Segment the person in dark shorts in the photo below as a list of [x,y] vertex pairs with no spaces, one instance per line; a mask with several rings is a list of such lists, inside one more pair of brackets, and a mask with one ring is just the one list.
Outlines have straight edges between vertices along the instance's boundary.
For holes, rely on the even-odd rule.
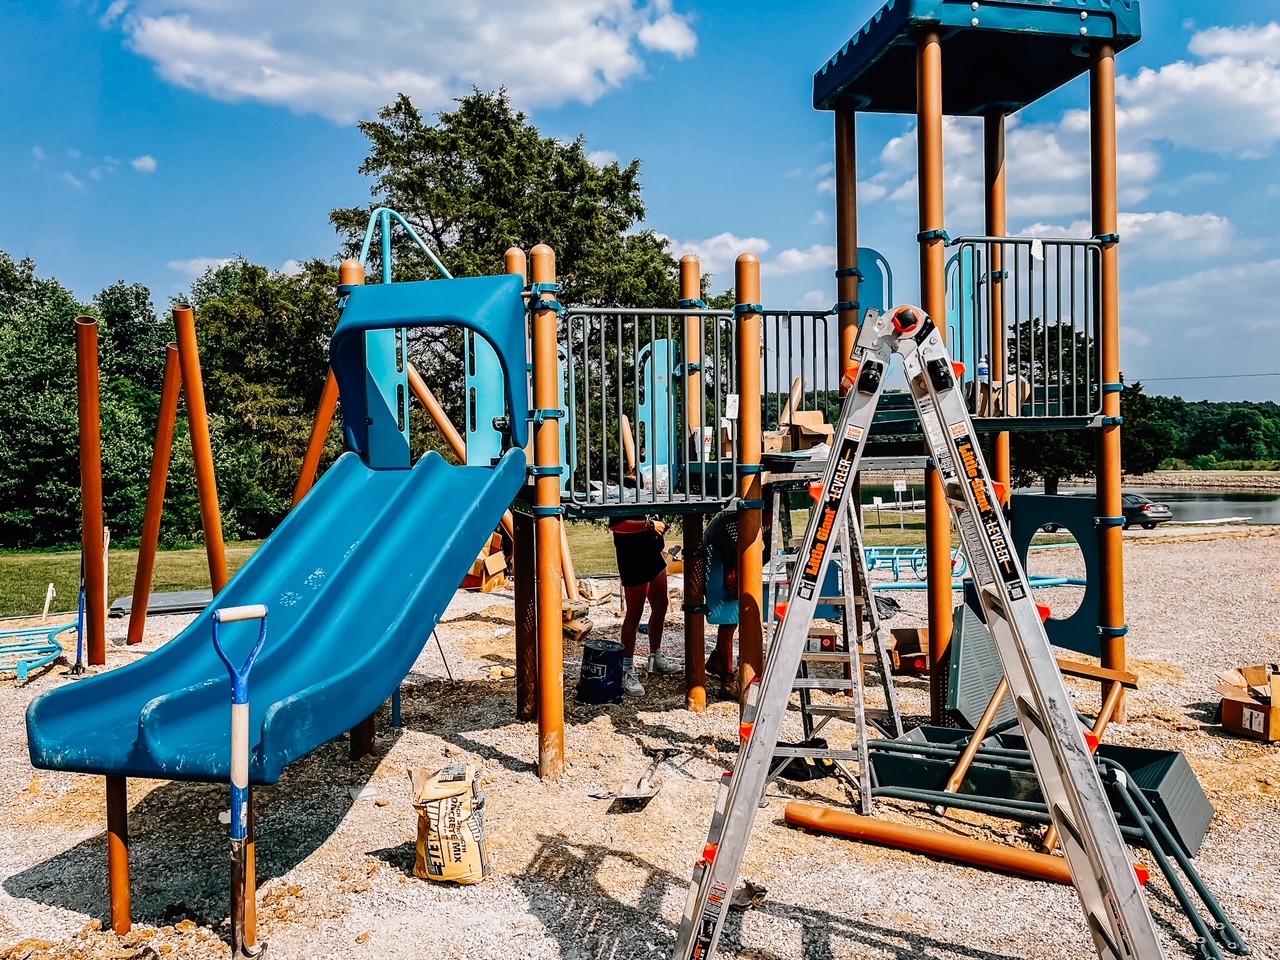
[[661,652],[662,633],[668,605],[663,533],[665,525],[654,517],[639,518],[609,518],[625,604],[625,614],[620,638],[623,645],[623,691],[630,696],[643,696],[645,691],[636,674],[634,656],[638,631],[646,599],[650,605],[648,673],[658,675],[679,672],[680,666],[669,661]]

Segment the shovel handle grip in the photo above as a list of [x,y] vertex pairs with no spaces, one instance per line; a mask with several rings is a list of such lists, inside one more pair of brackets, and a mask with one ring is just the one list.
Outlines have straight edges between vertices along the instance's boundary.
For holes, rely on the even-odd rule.
[[264,619],[267,615],[267,607],[262,603],[221,608],[213,611],[213,618],[223,623],[235,622],[254,619]]

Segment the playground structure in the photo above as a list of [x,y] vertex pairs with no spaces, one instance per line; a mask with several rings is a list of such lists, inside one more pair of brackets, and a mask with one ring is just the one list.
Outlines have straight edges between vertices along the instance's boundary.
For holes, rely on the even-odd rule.
[[[381,211],[383,283],[365,286],[360,263],[344,263],[339,291],[345,305],[292,513],[234,580],[226,580],[211,461],[201,464],[199,372],[191,313],[177,314],[178,342],[170,351],[162,410],[176,410],[179,382],[187,388],[206,536],[215,604],[176,639],[146,660],[87,682],[99,695],[54,691],[34,703],[27,717],[34,763],[106,776],[113,927],[129,929],[125,777],[226,781],[229,775],[225,674],[207,640],[214,610],[267,601],[273,634],[256,673],[250,781],[272,783],[285,765],[345,730],[359,728],[395,690],[476,551],[500,522],[515,545],[517,716],[538,722],[539,774],[552,781],[564,771],[562,602],[577,589],[565,548],[565,519],[671,513],[684,520],[686,705],[704,709],[706,582],[702,535],[704,517],[731,505],[738,511],[740,682],[760,676],[764,666],[763,473],[784,462],[764,451],[764,430],[777,431],[798,411],[829,411],[865,310],[892,304],[892,276],[880,255],[858,245],[855,118],[858,112],[916,112],[919,141],[921,287],[924,310],[946,321],[977,428],[993,435],[993,473],[1008,484],[1010,430],[1095,429],[1099,445],[1098,499],[1064,525],[1097,548],[1089,579],[1094,602],[1078,613],[1106,670],[1124,671],[1120,485],[1114,54],[1137,39],[1137,4],[1082,0],[1067,10],[1018,2],[975,12],[954,0],[900,0],[887,6],[815,76],[815,106],[835,112],[838,300],[830,311],[772,310],[762,304],[759,259],[748,253],[737,258],[733,309],[707,310],[696,256],[680,261],[681,301],[672,310],[578,309],[558,303],[554,252],[541,247],[508,253],[505,276],[392,283],[391,211]],[[1091,81],[1093,240],[1037,240],[1005,236],[1004,117],[1087,70]],[[941,132],[943,113],[985,118],[986,223],[983,235],[950,240],[943,221]],[[458,431],[407,358],[407,331],[452,324],[466,327],[467,422]],[[925,466],[930,658],[943,658],[953,630],[950,521],[932,465]],[[102,528],[95,368],[87,323],[81,325],[81,433],[86,532]],[[407,407],[412,396],[428,410],[465,467],[450,467],[434,454],[410,464]],[[902,433],[886,429],[881,451],[872,443],[868,465],[924,462]],[[105,663],[103,590],[87,588],[90,663]],[[339,398],[348,451],[317,483],[314,479]],[[1014,43],[1034,46],[1042,68],[994,74],[971,65],[1009,55]],[[340,600],[377,594],[378,610],[348,624]],[[457,531],[440,531],[427,515],[446,501],[464,512]],[[249,631],[228,627],[229,656],[238,663],[253,641]],[[144,543],[155,543],[159,512],[149,495]],[[102,582],[86,533],[86,584]],[[957,83],[943,87],[943,50],[955,60]],[[882,425],[911,423],[887,403]],[[933,681],[935,722],[946,709]],[[370,644],[338,646],[343,631]],[[480,391],[499,374],[505,391]],[[1037,529],[1015,519],[1015,538]],[[1112,682],[1106,689],[1118,707],[1122,689]]]

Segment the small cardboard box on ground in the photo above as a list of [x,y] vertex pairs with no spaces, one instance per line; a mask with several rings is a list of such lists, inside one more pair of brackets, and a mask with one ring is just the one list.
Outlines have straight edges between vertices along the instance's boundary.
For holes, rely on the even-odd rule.
[[1259,664],[1217,674],[1222,683],[1213,688],[1222,695],[1221,712],[1221,723],[1224,730],[1246,737],[1267,742],[1280,741],[1280,666],[1273,664]]
[[795,451],[806,450],[823,443],[831,444],[833,438],[833,427],[825,422],[824,414],[820,411],[802,411],[792,413],[789,434],[790,450]]

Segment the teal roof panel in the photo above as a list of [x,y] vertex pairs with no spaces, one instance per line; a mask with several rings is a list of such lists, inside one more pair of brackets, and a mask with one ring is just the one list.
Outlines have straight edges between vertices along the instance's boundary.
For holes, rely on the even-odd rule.
[[996,108],[1011,113],[1088,71],[1090,42],[1102,39],[1119,51],[1141,39],[1140,0],[890,0],[814,74],[814,107],[828,111],[851,100],[859,111],[882,113],[912,113],[916,112],[915,43],[922,29],[938,28],[942,34],[943,112],[948,115],[977,116]]

